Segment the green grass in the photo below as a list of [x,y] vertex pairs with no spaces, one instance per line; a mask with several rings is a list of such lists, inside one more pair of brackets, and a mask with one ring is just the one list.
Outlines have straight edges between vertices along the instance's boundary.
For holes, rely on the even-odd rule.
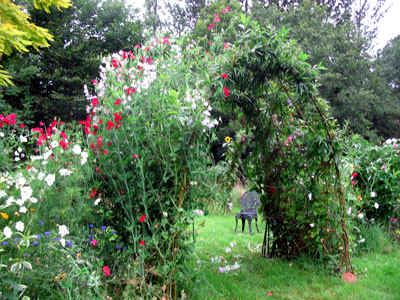
[[[261,257],[260,250],[252,252],[248,249],[248,242],[253,249],[258,244],[262,244],[264,224],[259,224],[260,232],[250,237],[247,224],[244,233],[234,233],[235,224],[234,213],[228,216],[206,216],[196,220],[196,226],[198,233],[194,258],[187,264],[194,275],[194,283],[188,283],[185,289],[189,299],[381,299],[400,299],[400,248],[394,245],[388,253],[376,251],[351,259],[359,280],[355,283],[349,284],[340,279],[340,274],[332,274],[321,265],[302,259],[291,262],[279,259],[268,259]],[[224,256],[231,265],[236,261],[234,255],[241,255],[239,261],[240,269],[226,273],[220,273],[218,267],[224,265],[223,263],[211,263],[211,257]],[[237,241],[231,253],[225,253],[226,249],[232,241]],[[267,297],[266,293],[273,291],[273,297]],[[200,259],[200,265],[196,261]]]

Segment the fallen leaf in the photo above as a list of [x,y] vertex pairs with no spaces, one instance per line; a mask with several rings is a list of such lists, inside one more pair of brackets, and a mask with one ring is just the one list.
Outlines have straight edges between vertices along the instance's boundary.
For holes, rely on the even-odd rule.
[[347,282],[350,283],[355,283],[357,280],[357,276],[349,272],[342,274],[342,279]]

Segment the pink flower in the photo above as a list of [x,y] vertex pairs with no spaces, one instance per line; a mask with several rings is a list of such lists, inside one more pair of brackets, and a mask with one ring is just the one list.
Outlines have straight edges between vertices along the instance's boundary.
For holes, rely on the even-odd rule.
[[145,246],[145,242],[142,240],[141,239],[139,243],[143,246]]
[[98,244],[97,240],[92,240],[91,242],[92,246],[97,246]]
[[229,76],[228,75],[224,73],[221,75],[223,79],[225,79]]
[[208,27],[208,30],[211,31],[211,29],[215,26],[212,22]]
[[214,19],[214,22],[217,23],[221,22],[221,20],[218,16],[218,13]]
[[396,144],[394,144],[393,147],[395,149],[399,146]]
[[230,91],[226,88],[224,86],[223,91],[225,95],[225,97],[229,97],[230,95]]
[[118,105],[121,103],[121,99],[119,97],[115,102],[115,103],[113,104]]
[[229,48],[229,45],[226,41],[224,44],[224,48],[226,49]]
[[164,37],[163,40],[163,44],[171,45],[170,44],[170,43],[168,39],[168,37]]
[[136,159],[138,158],[138,155],[137,154],[133,154],[133,158]]
[[386,165],[382,165],[381,169],[386,169],[387,168]]
[[110,272],[110,268],[107,266],[103,266],[103,272],[106,277],[109,277],[111,273]]

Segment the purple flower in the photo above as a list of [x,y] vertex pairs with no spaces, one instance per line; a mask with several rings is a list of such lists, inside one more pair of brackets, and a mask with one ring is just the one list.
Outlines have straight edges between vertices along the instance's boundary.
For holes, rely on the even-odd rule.
[[58,237],[56,237],[55,240],[59,241],[61,239]]
[[41,235],[39,234],[37,234],[36,238],[39,239],[41,238]]
[[2,245],[6,246],[4,245],[8,245],[8,242],[7,241],[3,241],[2,244]]
[[92,228],[93,228],[93,224],[89,224],[89,227]]
[[72,247],[72,242],[70,241],[66,241],[66,247]]
[[102,225],[101,230],[105,231],[107,227],[108,226],[103,226]]
[[393,223],[397,223],[398,221],[398,219],[393,217],[391,219],[392,224]]
[[44,233],[47,238],[51,233],[52,232],[50,232],[46,232]]
[[122,247],[121,243],[120,245],[119,243],[116,247],[117,249],[121,249]]
[[42,227],[44,224],[44,222],[43,221],[39,221],[39,223]]
[[38,246],[39,244],[39,242],[38,241],[34,241],[33,244],[34,246]]

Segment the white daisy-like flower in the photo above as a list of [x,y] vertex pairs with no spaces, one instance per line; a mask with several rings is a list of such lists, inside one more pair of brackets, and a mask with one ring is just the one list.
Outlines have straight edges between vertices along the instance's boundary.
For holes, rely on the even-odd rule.
[[376,201],[374,204],[375,209],[378,209],[379,207],[379,205]]
[[52,186],[55,180],[55,174],[51,174],[47,175],[45,179],[44,179],[48,186]]
[[29,199],[32,195],[32,188],[29,186],[24,186],[22,187],[21,187],[20,191],[21,193],[21,197],[23,201],[24,199],[24,201]]
[[20,213],[26,213],[27,212],[27,208],[25,206],[21,206],[19,210]]
[[24,223],[22,221],[18,221],[15,225],[16,230],[17,230],[21,232],[23,232],[24,228]]
[[28,141],[26,137],[21,135],[19,138],[20,142],[22,143],[26,143]]
[[312,223],[308,225],[312,228],[314,228],[315,224],[313,223]]
[[12,235],[12,231],[7,225],[5,228],[4,226],[3,233],[6,238],[10,238]]
[[37,203],[38,201],[38,199],[34,197],[32,197],[29,199],[31,203]]
[[15,200],[15,203],[19,206],[23,206],[24,202],[25,202],[24,199],[17,199],[19,200]]
[[7,193],[2,190],[0,190],[0,198],[2,198],[8,195],[7,194]]

